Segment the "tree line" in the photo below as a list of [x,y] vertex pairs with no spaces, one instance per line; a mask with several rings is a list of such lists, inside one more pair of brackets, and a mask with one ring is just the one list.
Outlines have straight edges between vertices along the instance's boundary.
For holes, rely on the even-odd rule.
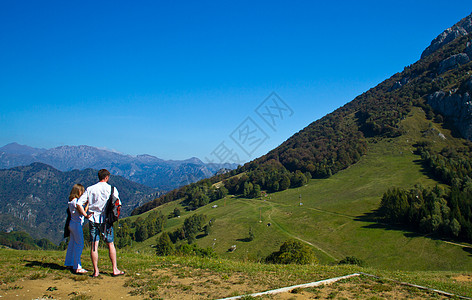
[[237,174],[237,169],[224,174],[214,176],[210,178],[201,180],[195,183],[189,184],[173,190],[159,197],[136,208],[132,211],[131,215],[138,215],[148,211],[163,204],[184,198],[185,203],[189,204],[189,208],[192,210],[198,207],[199,203],[211,202],[224,197],[227,193],[224,188],[217,189],[213,187],[214,184],[232,176]]
[[[119,220],[115,225],[116,246],[119,248],[122,248],[132,244],[134,242],[141,242],[161,232],[166,224],[167,218],[159,211],[151,211],[145,218],[139,217],[134,221],[127,219]],[[84,237],[85,235],[86,230],[84,230]]]
[[207,224],[208,217],[203,214],[194,214],[185,219],[183,225],[172,232],[163,232],[156,241],[155,250],[157,255],[163,256],[172,255],[194,255],[202,257],[214,257],[217,255],[212,248],[202,248],[194,243],[200,233],[204,236],[209,235],[212,227],[215,221],[213,218]]
[[224,185],[230,194],[236,195],[240,195],[246,198],[255,198],[261,196],[261,191],[275,192],[298,187],[305,185],[311,177],[310,172],[303,173],[298,170],[294,172],[290,172],[286,169],[275,164],[271,166],[265,165],[261,168],[246,172],[239,176],[232,177],[224,181]]
[[67,245],[63,242],[58,246],[57,246],[46,238],[39,239],[35,239],[27,233],[23,231],[13,231],[8,233],[4,232],[0,232],[0,245],[19,250],[39,250],[37,249],[46,250],[60,250],[66,249]]
[[416,230],[426,233],[435,233],[445,236],[462,239],[468,242],[472,242],[472,161],[471,152],[472,148],[470,143],[466,143],[464,147],[456,148],[447,147],[438,152],[433,151],[429,142],[422,142],[417,144],[417,153],[421,155],[424,166],[437,179],[450,186],[450,189],[445,190],[437,186],[431,190],[418,186],[410,190],[393,188],[384,193],[379,209],[380,216],[384,221],[395,224],[405,225]]

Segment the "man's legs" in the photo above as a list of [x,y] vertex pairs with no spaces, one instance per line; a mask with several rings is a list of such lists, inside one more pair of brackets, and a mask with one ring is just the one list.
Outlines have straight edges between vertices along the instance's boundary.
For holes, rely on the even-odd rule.
[[99,275],[98,262],[98,249],[99,241],[94,241],[96,242],[92,242],[91,249],[91,258],[94,270],[93,276],[95,276],[95,277]]
[[93,265],[94,271],[93,275],[94,277],[99,276],[98,261],[98,248],[100,237],[100,231],[99,224],[95,223],[90,223],[89,226],[90,230],[91,248],[91,260]]
[[125,274],[117,268],[116,247],[115,249],[114,242],[114,230],[113,226],[109,226],[111,227],[106,227],[106,231],[105,240],[107,243],[109,251],[109,257],[112,264],[113,273],[111,274],[114,276],[121,275]]
[[109,251],[109,257],[112,264],[113,271],[113,275],[117,275],[121,274],[121,272],[117,267],[116,249],[113,242],[109,243],[107,243]]

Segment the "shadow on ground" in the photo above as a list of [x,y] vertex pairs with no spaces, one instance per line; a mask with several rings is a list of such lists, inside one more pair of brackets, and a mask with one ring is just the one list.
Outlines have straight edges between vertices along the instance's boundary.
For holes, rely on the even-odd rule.
[[[383,223],[379,217],[378,210],[374,210],[374,211],[355,217],[355,221],[370,223],[363,226],[361,228],[376,229],[381,229],[391,231],[398,231],[403,232],[404,236],[408,238],[416,238],[421,237],[428,238],[432,240],[452,243],[457,244],[468,243],[460,240],[454,240],[449,238],[445,238],[441,236],[434,234],[425,234],[414,230],[405,226]],[[472,256],[472,246],[465,245],[467,246],[462,248],[464,251],[469,253],[469,256]]]
[[244,238],[240,238],[236,240],[238,241],[243,242],[250,242],[254,239],[252,239],[248,237]]
[[38,261],[34,261],[26,260],[25,259],[26,265],[24,266],[32,268],[35,267],[39,267],[48,269],[59,270],[69,270],[69,268],[65,267],[65,266],[54,263],[47,263]]

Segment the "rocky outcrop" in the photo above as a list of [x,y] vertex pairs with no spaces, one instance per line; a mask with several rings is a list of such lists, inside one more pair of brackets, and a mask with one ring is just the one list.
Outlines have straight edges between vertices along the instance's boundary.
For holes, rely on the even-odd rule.
[[438,74],[441,74],[449,70],[456,68],[469,62],[470,60],[469,56],[465,53],[458,53],[460,54],[453,55],[442,61],[439,65],[439,69]]
[[469,41],[467,44],[467,49],[466,47],[465,52],[472,61],[472,43]]
[[410,78],[409,77],[405,77],[400,80],[401,81],[396,81],[394,85],[391,87],[389,91],[393,91],[400,88],[405,85],[410,81]]
[[431,42],[431,45],[426,48],[422,53],[421,58],[423,58],[431,54],[443,46],[457,38],[461,36],[467,35],[467,34],[472,32],[472,15],[469,15],[453,26],[447,29],[443,32]]
[[448,71],[452,69],[457,68],[472,61],[472,43],[469,41],[467,44],[466,48],[463,53],[456,54],[448,57],[440,62],[437,74],[439,75]]
[[460,90],[448,92],[438,91],[428,97],[427,103],[436,111],[440,112],[444,116],[451,120],[463,137],[471,141],[472,139],[472,76]]

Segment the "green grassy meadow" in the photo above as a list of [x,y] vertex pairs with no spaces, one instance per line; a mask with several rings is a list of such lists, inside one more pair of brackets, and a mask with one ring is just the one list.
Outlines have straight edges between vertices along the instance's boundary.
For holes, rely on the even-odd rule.
[[[298,239],[312,246],[321,264],[329,264],[349,256],[354,256],[362,260],[370,267],[388,270],[443,270],[472,270],[472,249],[448,243],[436,238],[376,223],[369,220],[369,214],[378,208],[383,193],[390,187],[411,188],[416,184],[433,187],[439,183],[428,177],[419,161],[420,157],[413,153],[415,142],[427,139],[433,142],[439,149],[450,143],[461,142],[451,138],[451,133],[437,124],[427,121],[422,110],[414,109],[402,124],[405,134],[395,139],[369,140],[369,152],[359,162],[327,179],[314,179],[302,187],[271,194],[263,199],[247,199],[230,196],[188,213],[178,202],[168,203],[158,208],[164,215],[168,215],[175,207],[179,207],[183,213],[181,217],[168,220],[165,230],[171,231],[181,225],[184,219],[191,214],[200,213],[216,220],[211,234],[197,239],[197,244],[202,247],[212,247],[223,258],[247,261],[259,261],[278,248],[286,239]],[[151,245],[155,244],[156,236],[144,242],[135,244],[132,248],[142,252],[153,252]],[[446,136],[445,140],[436,135],[428,135],[433,127]],[[247,241],[250,226],[256,238],[251,242]],[[226,251],[234,244],[238,248],[233,252]]]

